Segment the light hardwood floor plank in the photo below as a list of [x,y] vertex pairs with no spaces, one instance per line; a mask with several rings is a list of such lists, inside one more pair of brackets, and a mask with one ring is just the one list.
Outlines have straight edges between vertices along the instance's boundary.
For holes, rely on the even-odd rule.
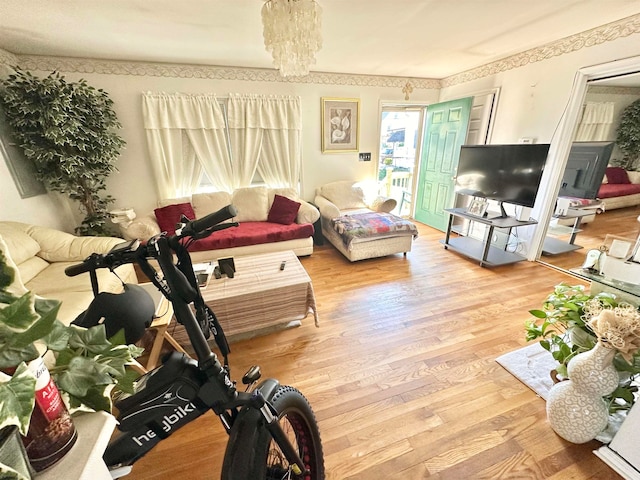
[[[411,253],[350,263],[330,245],[316,246],[313,255],[300,259],[313,282],[320,319],[319,329],[307,317],[300,327],[230,344],[233,377],[238,379],[250,365],[259,364],[265,377],[274,377],[303,391],[316,412],[323,438],[327,479],[494,479],[505,478],[534,479],[616,479],[620,478],[592,453],[598,442],[575,446],[557,437],[546,421],[545,402],[495,362],[495,357],[526,345],[524,323],[558,282],[581,283],[578,279],[531,261],[495,268],[481,268],[476,262],[441,247],[443,233],[418,223],[419,233]],[[135,465],[130,480],[143,480],[171,478],[218,479],[227,437],[214,415],[208,414],[175,433]]]

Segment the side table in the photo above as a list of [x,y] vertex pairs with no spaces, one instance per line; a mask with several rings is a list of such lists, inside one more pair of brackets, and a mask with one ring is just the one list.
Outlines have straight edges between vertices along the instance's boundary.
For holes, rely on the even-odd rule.
[[58,463],[35,475],[36,480],[112,480],[111,475],[102,458],[116,424],[116,418],[104,411],[89,413],[85,413],[72,416],[77,432],[78,438],[75,444],[71,449]]
[[[313,239],[314,245],[318,245],[319,246],[324,245],[324,238],[322,232],[321,217],[319,217],[317,221],[313,223],[314,230]],[[317,206],[312,203],[311,204],[311,205],[317,208]]]

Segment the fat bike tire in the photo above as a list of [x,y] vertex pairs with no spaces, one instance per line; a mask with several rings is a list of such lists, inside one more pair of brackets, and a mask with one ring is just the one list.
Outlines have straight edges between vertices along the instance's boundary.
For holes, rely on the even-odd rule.
[[238,420],[232,429],[223,464],[221,480],[273,480],[277,479],[314,480],[324,480],[325,476],[322,445],[316,418],[307,399],[295,388],[288,386],[280,386],[269,401],[277,413],[279,423],[306,466],[307,472],[299,476],[289,471],[289,464],[266,428],[261,414],[257,411],[248,412],[248,416]]

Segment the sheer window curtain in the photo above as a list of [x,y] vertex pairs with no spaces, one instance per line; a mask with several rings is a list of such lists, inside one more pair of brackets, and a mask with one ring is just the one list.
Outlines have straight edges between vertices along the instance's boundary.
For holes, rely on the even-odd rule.
[[195,191],[199,184],[204,170],[216,189],[230,191],[233,187],[231,161],[227,144],[225,118],[216,95],[159,94],[145,93],[143,97],[143,117],[150,156],[160,198],[177,198],[190,195]]
[[603,141],[611,139],[610,131],[614,118],[614,102],[586,102],[583,111],[583,115],[577,130],[575,140],[578,141]]
[[240,95],[233,94],[229,96],[228,112],[229,130],[235,175],[239,186],[249,186],[256,170],[270,187],[289,187],[297,189],[300,178],[301,152],[301,106],[299,97],[291,96]]

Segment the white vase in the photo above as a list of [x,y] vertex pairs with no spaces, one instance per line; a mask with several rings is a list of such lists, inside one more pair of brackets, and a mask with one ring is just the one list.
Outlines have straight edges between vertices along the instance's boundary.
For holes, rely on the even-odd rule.
[[608,421],[608,407],[603,398],[617,388],[619,381],[619,375],[612,362],[616,351],[598,342],[594,348],[586,352],[576,355],[569,363],[567,368],[569,380],[555,384],[550,390],[546,407],[548,420],[556,433],[563,438],[573,443],[585,443],[593,439],[607,427]]

